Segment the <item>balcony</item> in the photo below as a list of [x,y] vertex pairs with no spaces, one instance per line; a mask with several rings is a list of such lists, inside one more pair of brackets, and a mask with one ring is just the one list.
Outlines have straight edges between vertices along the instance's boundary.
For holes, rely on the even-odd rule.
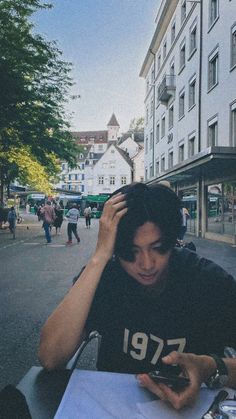
[[166,104],[167,104],[170,98],[174,96],[176,88],[175,75],[165,75],[162,81],[158,87],[158,99],[161,103]]

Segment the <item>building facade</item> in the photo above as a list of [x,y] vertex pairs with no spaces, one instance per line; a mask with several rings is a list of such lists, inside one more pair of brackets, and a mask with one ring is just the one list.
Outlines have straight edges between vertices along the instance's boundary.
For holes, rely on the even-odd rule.
[[156,19],[156,29],[144,61],[140,74],[146,81],[145,109],[146,109],[144,143],[145,177],[146,183],[154,183],[164,180],[168,180],[187,206],[191,215],[188,231],[199,236],[235,243],[236,239],[236,73],[236,1],[221,0],[187,1],[183,0],[162,0]]
[[134,179],[139,181],[143,181],[143,175],[144,171],[143,167],[143,132],[139,131],[125,134],[119,134],[120,127],[115,115],[113,113],[107,125],[107,130],[101,131],[71,132],[75,141],[80,147],[81,151],[78,157],[78,163],[76,168],[70,168],[66,162],[62,162],[61,169],[60,179],[58,183],[55,187],[61,190],[80,194],[89,195],[108,194],[124,185],[131,183]]

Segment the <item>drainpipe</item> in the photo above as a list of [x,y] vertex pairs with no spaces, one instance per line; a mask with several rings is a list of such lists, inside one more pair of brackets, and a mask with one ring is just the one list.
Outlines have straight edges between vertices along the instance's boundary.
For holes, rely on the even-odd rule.
[[199,111],[198,120],[198,151],[200,154],[201,150],[201,102],[202,82],[202,54],[203,34],[203,1],[200,1],[200,22],[199,29],[200,33],[199,48],[199,82],[198,101],[198,113]]
[[153,55],[154,63],[154,79],[152,84],[153,86],[153,148],[152,159],[153,175],[154,177],[155,169],[155,164],[154,166],[155,160],[155,152],[154,148],[155,140],[154,136],[155,130],[155,82],[156,68],[155,70],[156,65],[155,52],[154,54],[151,48],[149,50],[152,55]]
[[[201,103],[202,81],[202,55],[203,33],[203,0],[199,1],[197,1],[200,5],[200,18],[199,29],[200,33],[199,40],[199,80],[198,101],[198,153],[202,152],[201,151]],[[202,228],[204,215],[202,209],[203,201],[202,197],[205,196],[203,189],[204,182],[201,174],[199,177],[198,186],[198,211],[197,218],[198,222],[197,229],[197,235],[198,237],[202,237]]]

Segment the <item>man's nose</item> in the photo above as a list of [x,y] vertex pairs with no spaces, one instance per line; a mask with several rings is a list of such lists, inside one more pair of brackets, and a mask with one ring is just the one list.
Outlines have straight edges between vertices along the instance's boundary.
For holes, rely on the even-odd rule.
[[152,256],[150,252],[146,251],[144,251],[141,256],[140,264],[142,268],[143,269],[148,270],[152,269],[154,265],[154,261]]

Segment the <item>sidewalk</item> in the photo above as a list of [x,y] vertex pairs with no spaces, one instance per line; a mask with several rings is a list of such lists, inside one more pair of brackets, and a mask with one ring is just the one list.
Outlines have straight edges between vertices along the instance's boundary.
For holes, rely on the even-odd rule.
[[189,242],[193,241],[196,247],[196,250],[199,255],[204,257],[213,261],[222,267],[236,279],[236,247],[230,244],[204,239],[198,238],[194,236],[186,234],[184,239]]
[[[186,234],[185,239],[187,242],[193,241],[196,247],[198,254],[211,260],[220,265],[236,279],[236,248],[232,245],[225,243],[218,242],[210,240],[198,238],[194,236]],[[25,241],[30,240],[36,237],[42,237],[42,242],[44,242],[44,231],[42,228],[42,221],[38,222],[37,215],[31,214],[21,213],[23,220],[22,224],[17,224],[16,231],[16,238],[17,239],[13,240],[12,235],[9,231],[9,229],[3,230],[0,229],[0,248],[7,247],[17,243]]]
[[12,234],[10,233],[9,228],[4,229],[0,229],[0,248],[13,245],[26,240],[31,239],[38,236],[44,236],[44,231],[42,228],[42,221],[39,222],[37,216],[33,214],[20,213],[23,220],[21,224],[16,224],[16,237],[14,240]]

